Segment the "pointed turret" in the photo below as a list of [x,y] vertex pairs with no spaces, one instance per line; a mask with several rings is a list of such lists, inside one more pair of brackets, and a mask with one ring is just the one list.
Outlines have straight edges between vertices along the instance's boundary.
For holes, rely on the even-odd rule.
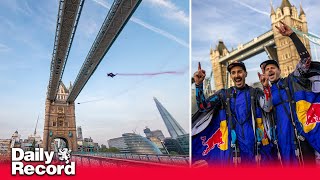
[[217,46],[216,47],[216,51],[218,51],[220,55],[223,55],[223,50],[226,49],[228,51],[222,40],[219,40],[219,42]]
[[39,114],[37,120],[37,121],[34,132],[34,137],[36,135],[36,131],[39,118]]
[[301,2],[300,4],[300,12],[299,16],[304,15],[305,15],[305,13],[302,7]]
[[282,2],[280,8],[283,9],[285,7],[289,7],[290,8],[292,6],[290,2],[288,1],[290,0],[282,0]]
[[71,91],[72,87],[72,82],[70,81],[69,87],[69,91]]
[[273,7],[272,2],[270,2],[271,10],[271,14],[269,15],[275,15],[275,11]]

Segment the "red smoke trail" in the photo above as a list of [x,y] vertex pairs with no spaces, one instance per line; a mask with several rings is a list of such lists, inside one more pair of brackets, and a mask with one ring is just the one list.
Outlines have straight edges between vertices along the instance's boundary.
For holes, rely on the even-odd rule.
[[185,72],[173,71],[164,71],[164,72],[148,73],[115,73],[116,75],[129,76],[152,76],[164,74],[182,74]]

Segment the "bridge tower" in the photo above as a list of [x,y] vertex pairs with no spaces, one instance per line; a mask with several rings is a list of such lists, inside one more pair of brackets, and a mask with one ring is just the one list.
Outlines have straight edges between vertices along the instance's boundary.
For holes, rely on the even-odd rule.
[[[257,38],[255,38],[244,45],[239,45],[236,50],[229,51],[224,44],[221,39],[218,44],[214,49],[210,48],[210,58],[212,66],[212,70],[214,74],[215,87],[216,91],[218,89],[229,87],[233,85],[232,79],[228,79],[226,66],[235,60],[239,60],[243,61],[246,59],[264,51],[267,52],[269,57],[274,59],[278,61],[282,72],[283,78],[293,71],[297,64],[300,59],[297,51],[290,38],[282,36],[278,31],[275,26],[279,26],[281,20],[287,24],[291,27],[294,27],[299,30],[306,33],[308,32],[306,17],[301,5],[299,14],[297,8],[290,3],[289,0],[283,0],[280,6],[275,11],[271,4],[271,11],[270,15],[271,23],[271,29],[266,33],[261,35]],[[301,40],[304,44],[311,55],[309,39],[303,38]],[[250,44],[255,44],[257,51],[247,55],[249,50],[245,52],[245,49],[252,49],[253,45],[250,48]],[[259,39],[264,39],[263,42],[259,43]],[[257,48],[263,46],[265,46],[259,50]],[[273,43],[266,43],[272,40]],[[276,50],[273,46],[276,45]],[[269,40],[266,36],[270,37]]]
[[214,77],[215,85],[215,89],[219,89],[224,88],[226,84],[227,70],[227,64],[220,63],[219,60],[221,57],[226,56],[229,52],[221,39],[215,49],[210,48],[210,58],[212,65],[212,70]]
[[[281,35],[275,26],[279,26],[281,20],[287,24],[291,27],[294,27],[299,30],[306,33],[308,32],[306,16],[300,4],[300,13],[298,14],[297,8],[290,3],[289,0],[282,0],[281,6],[276,9],[276,12],[271,5],[271,16],[272,30],[274,34],[274,38],[277,49],[278,61],[283,74],[280,74],[284,77],[289,75],[295,68],[300,59],[300,58],[292,41],[287,37]],[[311,54],[310,47],[310,43],[308,39],[299,37],[306,47],[309,53]]]
[[45,119],[43,139],[43,149],[50,151],[54,150],[51,143],[54,143],[54,139],[60,139],[64,140],[68,148],[73,151],[77,151],[77,142],[75,114],[75,107],[74,102],[70,103],[67,103],[67,98],[71,89],[71,84],[69,88],[68,88],[61,82],[59,86],[58,92],[56,96],[56,100],[54,101],[47,99],[45,109]]

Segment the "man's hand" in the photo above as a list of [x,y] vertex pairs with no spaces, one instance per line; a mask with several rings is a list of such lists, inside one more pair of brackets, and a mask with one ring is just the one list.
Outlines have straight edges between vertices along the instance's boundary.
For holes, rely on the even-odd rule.
[[201,69],[201,65],[199,61],[198,66],[198,71],[195,72],[193,77],[196,85],[198,85],[202,83],[203,83],[203,81],[206,75],[205,70],[203,70]]
[[258,71],[258,76],[260,81],[263,86],[264,87],[268,87],[269,85],[268,75],[264,74],[260,74]]
[[288,25],[281,21],[279,22],[281,23],[279,28],[277,25],[275,26],[278,30],[279,33],[284,36],[290,36],[293,32],[293,31]]

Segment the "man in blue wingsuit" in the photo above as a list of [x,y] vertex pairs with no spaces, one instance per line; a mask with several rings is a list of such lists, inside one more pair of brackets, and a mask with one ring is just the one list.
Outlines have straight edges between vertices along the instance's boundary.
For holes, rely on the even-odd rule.
[[[273,110],[276,127],[275,136],[277,139],[282,161],[284,165],[304,165],[304,163],[313,164],[315,161],[315,150],[320,153],[320,118],[320,97],[319,93],[312,92],[311,89],[315,89],[316,87],[311,88],[312,84],[307,78],[310,70],[311,60],[310,55],[298,37],[285,23],[281,22],[280,27],[276,26],[278,29],[281,35],[289,37],[293,42],[301,59],[298,63],[295,70],[285,78],[280,78],[281,70],[277,61],[273,60],[267,60],[260,64],[263,74],[258,73],[261,82],[264,88],[264,92],[268,100],[269,97],[272,101],[272,105],[268,106]],[[269,85],[269,80],[271,83],[271,88]]]
[[227,166],[233,163],[237,164],[241,161],[241,165],[254,165],[258,163],[268,162],[274,159],[271,152],[272,145],[269,140],[262,120],[262,112],[261,107],[268,109],[271,101],[266,101],[262,89],[249,87],[245,82],[247,75],[245,64],[241,62],[236,61],[228,65],[227,69],[235,85],[230,88],[220,90],[210,97],[206,99],[203,90],[203,81],[205,77],[205,71],[201,69],[200,62],[198,69],[194,74],[194,79],[196,87],[196,99],[199,110],[193,117],[194,124],[192,131],[192,153],[193,163],[201,162],[211,166]]

